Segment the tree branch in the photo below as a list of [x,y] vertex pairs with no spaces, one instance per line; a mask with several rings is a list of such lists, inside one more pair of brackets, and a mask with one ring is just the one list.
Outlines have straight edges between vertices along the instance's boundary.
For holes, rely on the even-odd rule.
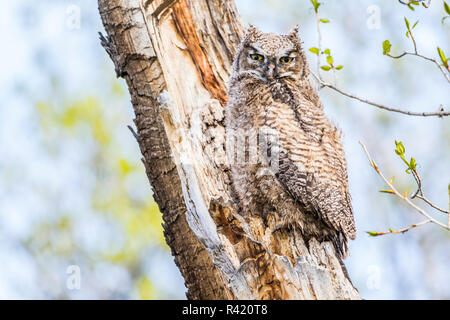
[[[410,1],[398,0],[399,2],[400,3],[407,6],[411,6],[412,2],[415,2],[422,3],[422,5],[426,8],[428,8],[431,2],[431,0],[420,0]],[[427,4],[424,2],[428,1],[428,3]]]
[[[427,220],[416,225],[422,225],[428,223],[433,223],[445,229],[450,231],[450,226],[448,226],[435,219],[428,213],[424,210],[412,202],[407,196],[402,194],[394,187],[392,182],[385,178],[385,177],[373,159],[370,155],[365,145],[361,142],[359,142],[363,149],[371,165],[375,170],[378,174],[391,189],[393,194],[394,194],[398,197],[404,201],[411,207],[422,215],[427,218]],[[409,227],[410,230],[413,227]]]
[[367,233],[372,236],[380,236],[388,234],[394,234],[405,233],[412,229],[432,222],[431,220],[426,220],[419,223],[413,224],[405,228],[397,230],[390,229],[389,231],[383,232],[375,232],[371,231]]
[[412,170],[411,170],[418,187],[417,191],[411,196],[411,199],[417,198],[423,201],[430,206],[438,211],[442,212],[443,213],[450,214],[450,212],[440,208],[434,204],[424,196],[421,179],[419,174],[416,169]]
[[393,107],[384,105],[374,102],[368,100],[346,92],[340,89],[335,86],[320,79],[315,73],[311,72],[311,73],[321,86],[327,87],[339,93],[352,99],[357,100],[366,104],[374,106],[380,109],[386,110],[392,112],[404,114],[409,116],[413,116],[430,117],[435,116],[439,117],[450,116],[450,112],[443,111],[433,112],[414,112],[408,111]]

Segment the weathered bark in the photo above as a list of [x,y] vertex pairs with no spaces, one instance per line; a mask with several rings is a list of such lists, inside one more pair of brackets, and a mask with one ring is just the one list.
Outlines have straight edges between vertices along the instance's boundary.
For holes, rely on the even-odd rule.
[[260,217],[242,218],[236,211],[231,193],[224,145],[223,108],[226,103],[226,85],[234,53],[244,31],[232,0],[99,0],[99,9],[108,37],[102,41],[115,65],[117,75],[126,78],[136,116],[135,122],[146,171],[154,192],[154,196],[163,215],[165,236],[188,287],[187,297],[191,299],[359,299],[358,293],[351,283],[330,242],[320,243],[314,239],[306,243],[299,233],[282,231],[271,234],[269,230],[265,230]]

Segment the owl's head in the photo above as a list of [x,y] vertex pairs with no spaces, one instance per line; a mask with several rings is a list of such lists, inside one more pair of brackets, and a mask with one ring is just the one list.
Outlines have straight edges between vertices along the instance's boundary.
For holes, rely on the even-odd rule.
[[294,28],[290,33],[285,35],[281,34],[267,33],[263,33],[254,26],[250,26],[245,36],[240,45],[234,61],[234,74],[240,76],[248,76],[265,82],[269,82],[280,79],[289,78],[296,80],[303,79],[308,76],[308,70],[304,53],[298,35],[298,27]]

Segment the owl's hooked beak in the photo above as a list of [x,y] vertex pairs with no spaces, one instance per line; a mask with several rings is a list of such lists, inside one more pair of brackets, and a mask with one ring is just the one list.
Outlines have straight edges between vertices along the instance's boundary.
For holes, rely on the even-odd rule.
[[269,81],[275,79],[273,78],[277,77],[276,65],[274,61],[270,61],[268,64],[265,74],[266,77]]

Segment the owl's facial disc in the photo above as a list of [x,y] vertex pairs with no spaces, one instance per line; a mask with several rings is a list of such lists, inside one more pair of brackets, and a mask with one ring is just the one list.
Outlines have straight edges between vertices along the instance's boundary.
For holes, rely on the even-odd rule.
[[271,58],[267,59],[269,60],[265,67],[265,71],[264,75],[266,79],[270,81],[277,77],[277,65],[276,60],[271,57]]
[[245,54],[241,62],[242,66],[243,65],[241,69],[247,74],[260,80],[265,82],[268,80],[264,76],[264,67],[267,61],[265,54],[261,49],[251,46],[247,46]]
[[278,78],[294,77],[298,72],[301,68],[301,60],[297,51],[291,50],[287,50],[289,51],[283,52],[277,56],[277,74]]
[[264,82],[270,82],[274,80],[294,76],[298,67],[299,59],[299,55],[297,51],[292,48],[288,48],[283,50],[265,50],[256,45],[247,45],[246,55],[241,62],[245,65],[244,69],[246,74],[250,75]]

